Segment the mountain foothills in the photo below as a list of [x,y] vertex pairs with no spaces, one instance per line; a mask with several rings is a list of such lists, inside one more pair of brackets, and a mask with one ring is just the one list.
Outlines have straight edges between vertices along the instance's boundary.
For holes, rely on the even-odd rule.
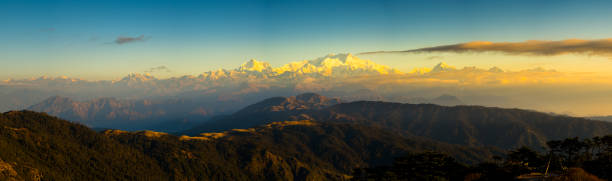
[[[258,125],[279,121],[307,119],[324,122],[331,122],[348,123],[379,127],[406,136],[421,136],[444,142],[470,146],[494,146],[506,149],[528,146],[537,149],[541,149],[546,146],[546,141],[571,137],[580,137],[585,138],[604,135],[612,133],[612,123],[565,116],[555,116],[544,113],[517,109],[507,109],[477,106],[458,106],[450,107],[431,104],[408,104],[371,101],[359,101],[339,104],[336,99],[310,93],[287,98],[283,97],[270,98],[247,107],[229,116],[220,116],[184,132],[187,134],[196,135],[201,132],[220,131],[238,128],[247,128]],[[327,107],[318,107],[313,105],[331,105]]]
[[[216,116],[229,114],[235,111],[243,103],[239,102],[220,102],[192,99],[151,99],[135,100],[111,98],[100,98],[84,101],[77,101],[67,97],[53,96],[37,104],[28,107],[27,110],[47,113],[68,120],[74,121],[95,128],[110,128],[128,130],[144,130],[144,129],[168,132],[175,132],[184,130],[207,121],[211,118]],[[398,97],[397,101],[420,103],[431,103],[443,105],[459,105],[464,103],[456,97],[448,95],[443,95],[433,99],[415,98],[402,99]],[[340,102],[340,99],[336,98],[327,103],[316,105],[306,105],[306,107],[295,107],[290,109],[308,109],[326,106]],[[368,97],[357,95],[353,95],[352,99],[363,99],[384,100],[384,98],[374,96]],[[265,106],[260,103],[249,107],[254,107]],[[289,104],[285,106],[298,106]]]
[[[215,132],[190,130],[196,134],[179,136],[162,132],[146,131],[133,132],[111,129],[98,132],[78,123],[72,123],[47,114],[28,111],[12,111],[0,115],[0,179],[5,180],[350,180],[465,180],[492,180],[518,178],[533,172],[544,172],[547,159],[553,159],[549,172],[566,177],[584,177],[597,178],[581,169],[563,169],[569,167],[580,167],[602,178],[611,178],[607,171],[611,167],[612,135],[581,140],[576,137],[559,141],[550,140],[560,137],[603,135],[612,133],[610,123],[526,111],[472,106],[446,107],[428,104],[421,105],[363,101],[347,103],[315,94],[303,94],[298,96],[271,98],[245,108],[230,116],[217,118],[212,121],[226,121],[230,123],[221,126],[246,127],[242,129],[225,129],[221,127]],[[545,142],[543,151],[553,155],[539,154],[541,141]],[[514,149],[508,153],[494,146]],[[287,121],[274,121],[285,117]],[[249,126],[241,125],[250,120]],[[534,150],[521,146],[532,146]]]
[[299,121],[278,122],[247,129],[239,129],[217,133],[206,133],[199,136],[176,136],[165,133],[148,131],[134,132],[111,130],[96,132],[84,126],[59,119],[46,114],[27,111],[0,113],[0,179],[7,180],[341,180],[350,179],[353,168],[390,164],[394,157],[427,150],[439,151],[453,156],[465,163],[471,163],[484,160],[499,152],[492,148],[467,147],[439,142],[417,137],[409,138],[379,128],[355,124],[318,122],[305,120]]

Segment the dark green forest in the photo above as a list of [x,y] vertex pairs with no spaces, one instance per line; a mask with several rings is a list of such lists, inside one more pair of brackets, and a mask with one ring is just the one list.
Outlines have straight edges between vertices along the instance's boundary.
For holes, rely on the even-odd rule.
[[528,179],[553,180],[596,180],[603,179],[608,180],[612,178],[612,134],[607,136],[581,139],[576,137],[562,140],[547,141],[548,151],[543,153],[534,150],[528,147],[523,147],[509,151],[502,156],[496,156],[489,160],[473,165],[466,165],[445,154],[434,152],[413,153],[395,158],[394,162],[390,165],[366,168],[358,168],[354,170],[353,180],[505,180]]

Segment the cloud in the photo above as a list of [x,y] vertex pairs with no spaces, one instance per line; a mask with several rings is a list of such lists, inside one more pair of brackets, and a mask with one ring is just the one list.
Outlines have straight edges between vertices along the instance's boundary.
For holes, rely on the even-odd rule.
[[431,57],[427,57],[426,60],[439,60],[444,58],[441,56],[429,56]]
[[499,42],[477,41],[449,45],[445,45],[400,51],[385,51],[365,52],[360,54],[372,54],[395,53],[428,53],[441,52],[464,53],[473,53],[496,52],[514,55],[525,55],[548,56],[567,54],[580,54],[589,55],[612,56],[612,38],[608,39],[588,40],[572,39],[557,41],[552,41],[530,40],[522,42]]
[[141,42],[149,40],[152,37],[146,37],[143,35],[141,35],[137,37],[127,37],[121,36],[117,37],[117,39],[113,42],[120,45],[122,45],[123,44],[137,42]]
[[159,67],[154,67],[150,68],[147,70],[144,71],[147,73],[161,72],[165,72],[169,73],[172,72],[168,67],[164,66],[157,66]]

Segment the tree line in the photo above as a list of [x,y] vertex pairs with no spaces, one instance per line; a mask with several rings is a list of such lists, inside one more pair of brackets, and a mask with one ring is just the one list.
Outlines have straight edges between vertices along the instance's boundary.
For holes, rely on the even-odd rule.
[[474,165],[465,165],[458,162],[453,158],[445,154],[436,152],[426,152],[406,155],[395,159],[392,165],[367,168],[358,168],[354,170],[353,180],[503,180],[526,179],[549,180],[573,180],[578,179],[587,180],[612,179],[612,135],[582,139],[577,137],[558,140],[548,141],[546,151],[540,152],[528,147],[522,147],[509,151],[504,156],[494,156],[490,160]]

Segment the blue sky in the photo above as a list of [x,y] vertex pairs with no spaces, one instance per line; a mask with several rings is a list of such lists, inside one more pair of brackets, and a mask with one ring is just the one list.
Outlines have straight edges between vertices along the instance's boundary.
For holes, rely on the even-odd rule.
[[[164,65],[173,71],[166,76],[193,74],[219,68],[232,68],[251,58],[267,61],[275,65],[323,56],[330,53],[359,52],[383,50],[402,50],[479,40],[494,41],[556,40],[572,38],[595,39],[612,37],[612,3],[608,1],[362,1],[355,0],[349,1],[7,1],[0,1],[0,79],[35,77],[43,75],[56,76],[63,75],[91,79],[113,79],[121,77],[130,72],[142,72],[148,68]],[[387,56],[387,58],[367,57],[377,62],[401,68],[413,67],[404,57]],[[114,43],[118,37],[134,37],[143,36],[147,40],[121,44]],[[471,61],[468,63],[488,65],[492,62]]]

